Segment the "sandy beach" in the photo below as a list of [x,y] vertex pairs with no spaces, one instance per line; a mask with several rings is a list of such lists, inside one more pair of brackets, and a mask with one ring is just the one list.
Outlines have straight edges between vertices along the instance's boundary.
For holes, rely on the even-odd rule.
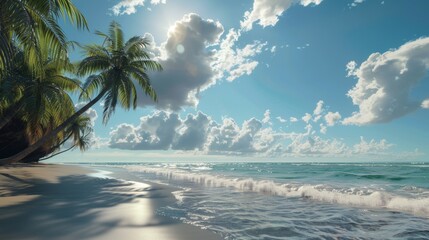
[[31,165],[17,165],[0,168],[0,239],[131,239],[188,239],[221,239],[221,237],[209,231],[168,218],[156,214],[156,209],[174,200],[171,191],[166,185],[148,184],[135,181],[126,181],[113,178],[100,178],[96,170],[78,166],[47,164],[35,164]]

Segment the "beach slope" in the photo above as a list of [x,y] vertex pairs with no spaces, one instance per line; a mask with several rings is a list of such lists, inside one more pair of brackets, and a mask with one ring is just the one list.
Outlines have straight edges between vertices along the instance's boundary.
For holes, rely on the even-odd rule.
[[156,208],[164,204],[171,199],[171,193],[166,187],[150,185],[144,183],[120,180],[112,178],[99,178],[90,176],[91,170],[77,166],[42,164],[18,165],[0,168],[0,239],[125,239],[129,240],[136,239],[142,240],[147,239],[188,239],[220,239],[220,237],[212,232],[165,217],[156,215]]

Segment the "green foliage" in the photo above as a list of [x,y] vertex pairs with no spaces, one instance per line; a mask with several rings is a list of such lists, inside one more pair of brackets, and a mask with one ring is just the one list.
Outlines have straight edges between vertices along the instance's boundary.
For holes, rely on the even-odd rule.
[[38,74],[43,74],[42,66],[43,62],[42,44],[49,46],[53,59],[59,59],[63,52],[67,50],[67,43],[65,35],[57,22],[58,17],[67,18],[79,28],[88,28],[85,18],[73,4],[71,0],[2,0],[0,3],[0,78],[10,69],[12,63],[8,60],[14,56],[13,45],[17,45],[24,50],[24,56],[27,63],[34,72]]
[[[89,118],[82,116],[88,109],[100,100],[104,100],[103,122],[106,123],[118,104],[125,109],[137,108],[137,87],[142,88],[145,94],[156,102],[156,95],[146,71],[162,71],[161,65],[152,59],[146,49],[149,43],[147,39],[136,36],[125,42],[121,28],[116,22],[111,23],[107,34],[95,32],[105,40],[102,45],[89,45],[82,47],[86,57],[77,65],[77,76],[88,76],[85,84],[81,87],[80,82],[63,74],[67,72],[74,72],[76,68],[69,62],[67,51],[73,44],[68,42],[56,21],[59,16],[67,17],[79,27],[87,27],[86,21],[76,8],[72,5],[70,0],[49,0],[45,1],[29,0],[3,0],[0,4],[0,114],[0,135],[19,139],[21,146],[24,142],[25,149],[1,156],[0,164],[37,160],[45,156],[59,154],[60,147],[67,142],[71,142],[71,147],[64,151],[75,148],[86,149],[90,146],[92,129]],[[79,110],[75,110],[69,93],[83,89],[79,99],[90,101]],[[19,133],[26,136],[14,136],[17,125],[7,124],[18,119]],[[3,17],[8,13],[12,15],[11,19]]]
[[104,38],[103,45],[89,45],[82,47],[86,56],[79,64],[77,72],[79,76],[85,76],[89,75],[83,87],[84,91],[81,95],[81,99],[88,99],[93,95],[102,90],[106,90],[104,101],[103,122],[106,123],[115,110],[118,104],[125,109],[137,108],[137,94],[136,85],[142,88],[146,95],[156,101],[156,94],[150,83],[147,71],[158,71],[162,70],[161,64],[151,59],[149,53],[145,50],[149,44],[148,40],[138,36],[130,38],[127,42],[124,41],[122,29],[118,23],[112,22],[109,28],[108,35],[97,30],[96,34]]

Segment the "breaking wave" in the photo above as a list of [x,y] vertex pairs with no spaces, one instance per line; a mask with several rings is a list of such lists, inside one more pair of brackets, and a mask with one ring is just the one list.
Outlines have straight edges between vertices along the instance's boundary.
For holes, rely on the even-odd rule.
[[374,208],[382,208],[390,210],[410,213],[419,216],[429,217],[429,197],[418,197],[397,195],[381,190],[377,190],[365,188],[337,188],[322,184],[315,185],[305,184],[296,184],[280,183],[269,180],[258,180],[250,178],[235,178],[199,172],[192,172],[176,169],[156,167],[134,166],[130,165],[123,167],[130,171],[153,174],[167,179],[183,181],[189,181],[209,187],[223,187],[232,188],[241,191],[245,191],[288,197],[301,197],[318,201],[330,203],[361,207]]

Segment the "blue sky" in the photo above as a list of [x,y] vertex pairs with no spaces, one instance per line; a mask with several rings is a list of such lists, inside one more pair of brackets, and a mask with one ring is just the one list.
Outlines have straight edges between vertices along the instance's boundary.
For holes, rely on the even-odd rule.
[[[277,0],[222,1],[218,0],[110,0],[75,0],[75,4],[84,13],[90,25],[90,32],[76,31],[72,26],[64,25],[68,38],[85,44],[103,41],[92,33],[96,30],[106,31],[112,19],[121,24],[127,38],[137,35],[145,36],[153,40],[151,51],[164,67],[164,72],[149,74],[160,99],[155,105],[143,97],[136,111],[118,110],[105,127],[101,122],[102,107],[98,106],[88,112],[94,119],[94,148],[85,153],[76,151],[58,156],[54,161],[153,160],[190,159],[215,161],[220,159],[239,160],[304,161],[425,161],[428,155],[429,143],[429,83],[427,74],[429,67],[429,23],[427,19],[428,1],[422,0]],[[82,57],[77,49],[70,57],[76,61]]]

